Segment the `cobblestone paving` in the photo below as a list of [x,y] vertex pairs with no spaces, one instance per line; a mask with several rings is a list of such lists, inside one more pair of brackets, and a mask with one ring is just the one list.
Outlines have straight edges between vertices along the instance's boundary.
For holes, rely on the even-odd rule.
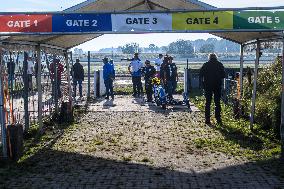
[[190,112],[185,108],[170,108],[164,111],[152,105],[141,106],[141,101],[134,106],[131,97],[119,97],[112,103],[102,100],[90,106],[90,112],[83,116],[79,123],[66,130],[62,136],[49,148],[39,152],[34,156],[24,162],[24,170],[19,167],[16,175],[12,174],[6,181],[0,180],[0,188],[92,188],[99,189],[103,188],[156,189],[165,189],[178,188],[182,189],[199,188],[284,188],[284,181],[265,170],[253,162],[249,162],[239,157],[231,157],[219,152],[197,147],[194,141],[198,138],[204,138],[214,135],[221,135],[218,131],[206,126],[202,122],[200,112],[196,111]]

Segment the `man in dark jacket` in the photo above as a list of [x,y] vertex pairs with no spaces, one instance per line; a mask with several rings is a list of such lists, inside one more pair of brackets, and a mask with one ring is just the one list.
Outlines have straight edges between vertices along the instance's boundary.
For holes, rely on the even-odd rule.
[[147,102],[152,102],[153,98],[152,100],[153,91],[152,87],[153,87],[152,83],[152,79],[153,79],[156,73],[156,69],[151,65],[149,60],[146,60],[145,63],[145,67],[143,67],[142,72],[144,76],[145,82],[145,89],[147,96]]
[[205,110],[205,122],[206,124],[210,124],[210,107],[212,99],[212,95],[214,94],[215,109],[215,117],[217,121],[218,124],[222,124],[221,115],[221,107],[220,103],[221,95],[221,91],[222,79],[225,78],[225,72],[223,64],[217,60],[217,58],[216,54],[209,54],[209,61],[204,64],[203,65],[200,71],[200,81],[202,82],[205,92],[206,103]]
[[80,63],[79,59],[76,59],[76,63],[74,64],[72,68],[73,74],[73,85],[74,93],[74,97],[76,97],[76,92],[77,84],[78,82],[79,88],[80,98],[83,97],[82,92],[82,83],[84,80],[84,71],[83,67]]
[[173,98],[173,94],[175,91],[178,79],[178,75],[177,68],[176,64],[172,62],[173,58],[172,57],[168,57],[168,62],[165,66],[164,64],[163,72],[164,76],[164,80],[166,87],[166,91],[168,94],[168,95],[170,102]]

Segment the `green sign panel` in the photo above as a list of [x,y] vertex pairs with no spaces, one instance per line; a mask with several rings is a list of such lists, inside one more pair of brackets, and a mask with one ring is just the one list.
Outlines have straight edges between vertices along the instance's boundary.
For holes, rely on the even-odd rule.
[[276,29],[274,30],[284,29],[284,12],[282,11],[239,11],[234,11],[233,24],[234,22],[234,29]]

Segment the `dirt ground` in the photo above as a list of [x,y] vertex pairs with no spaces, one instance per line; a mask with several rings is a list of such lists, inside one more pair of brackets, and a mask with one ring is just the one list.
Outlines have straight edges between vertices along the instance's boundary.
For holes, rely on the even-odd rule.
[[107,101],[103,99],[98,99],[90,104],[86,113],[73,125],[68,128],[43,150],[38,152],[24,162],[24,168],[19,167],[11,173],[12,175],[0,180],[0,188],[104,188],[158,188],[162,189],[175,188],[278,188],[284,187],[283,180],[263,169],[253,162],[248,161],[240,157],[234,157],[226,155],[220,152],[204,148],[199,148],[196,141],[201,138],[217,137],[221,135],[218,131],[204,124],[201,111],[192,106],[192,113],[185,107],[169,107],[165,111],[151,103],[147,104],[141,99],[135,99],[129,96],[116,96],[114,101]]

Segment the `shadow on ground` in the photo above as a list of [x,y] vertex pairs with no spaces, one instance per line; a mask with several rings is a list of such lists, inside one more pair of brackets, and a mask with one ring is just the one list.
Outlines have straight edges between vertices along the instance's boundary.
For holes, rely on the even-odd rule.
[[270,169],[271,164],[278,164],[279,169],[283,170],[283,165],[276,160],[272,160],[255,163],[250,163],[213,170],[205,172],[196,172],[193,170],[180,171],[163,168],[154,167],[148,164],[139,164],[128,162],[104,159],[87,155],[57,151],[46,149],[22,163],[1,169],[1,173],[0,188],[69,188],[73,187],[82,188],[170,188],[260,188],[284,188],[284,180],[272,175],[272,173],[278,173]]

